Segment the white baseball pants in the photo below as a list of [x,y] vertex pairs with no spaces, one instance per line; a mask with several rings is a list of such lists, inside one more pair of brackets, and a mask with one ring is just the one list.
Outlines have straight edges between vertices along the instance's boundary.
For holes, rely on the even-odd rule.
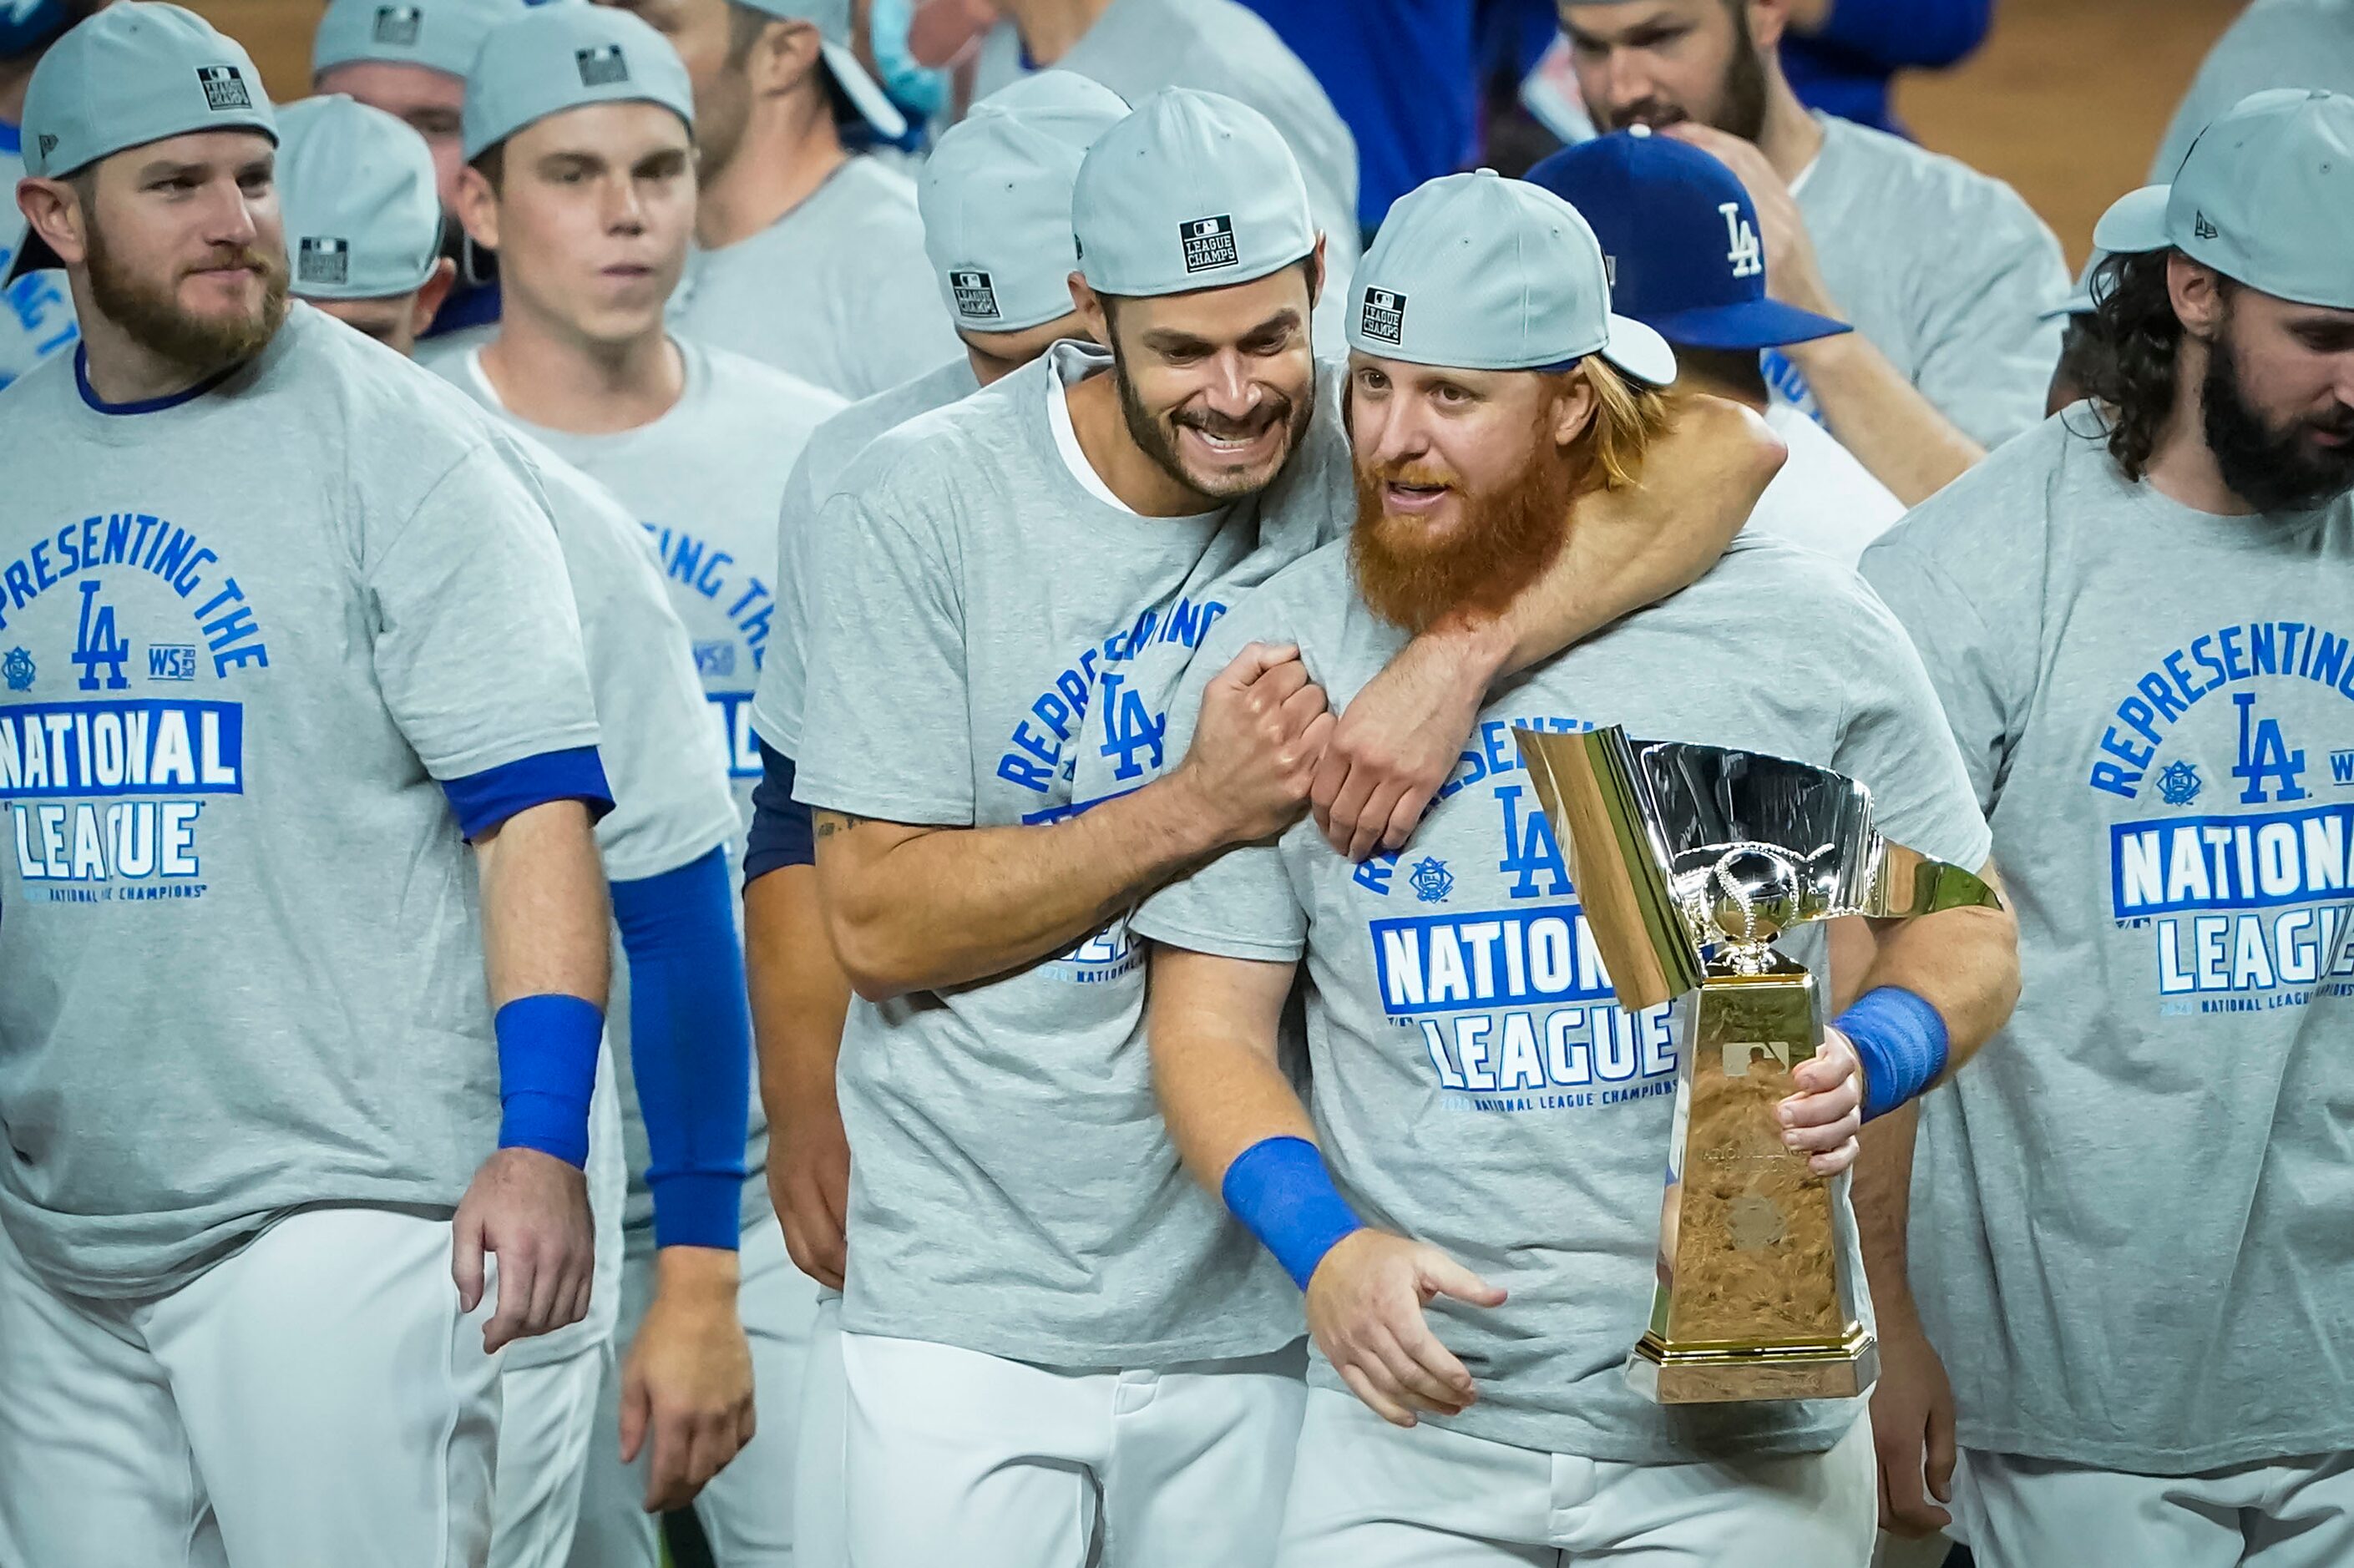
[[1624,1568],[1866,1568],[1876,1534],[1877,1485],[1868,1417],[1824,1454],[1675,1465],[1635,1465],[1546,1453],[1476,1438],[1427,1423],[1407,1429],[1390,1426],[1350,1393],[1310,1388],[1277,1568],[1571,1568],[1589,1562]]
[[[801,1406],[801,1375],[819,1287],[790,1260],[779,1224],[770,1215],[742,1233],[738,1305],[753,1359],[757,1422],[755,1439],[704,1489],[694,1507],[722,1568],[786,1568],[794,1563],[794,1455]],[[634,1232],[629,1239],[614,1357],[600,1393],[569,1568],[654,1568],[659,1561],[657,1520],[643,1511],[646,1455],[624,1467],[619,1458],[620,1373],[631,1339],[650,1304],[653,1281],[652,1236]]]
[[77,1299],[50,1291],[0,1234],[0,1563],[72,1568],[481,1568],[489,1544],[498,1407],[497,1364],[481,1347],[492,1293],[473,1314],[461,1313],[451,1275],[451,1224],[391,1211],[338,1206],[293,1213],[189,1284],[162,1298],[126,1303]]
[[929,1342],[843,1332],[841,1342],[848,1406],[846,1460],[849,1562],[856,1568],[1255,1568],[1269,1563],[1289,1473],[1305,1387],[1300,1347],[1257,1358],[1132,1371],[1053,1369]]
[[821,1287],[806,1353],[795,1457],[793,1511],[796,1568],[848,1568],[846,1481],[847,1386],[842,1352],[841,1293]]
[[2354,1562],[2354,1455],[2334,1454],[2244,1465],[2186,1477],[2159,1477],[2107,1471],[1966,1449],[1956,1467],[1954,1534],[1969,1546],[1980,1568],[2046,1568],[2052,1564],[2114,1563],[2152,1568],[2339,1568]]

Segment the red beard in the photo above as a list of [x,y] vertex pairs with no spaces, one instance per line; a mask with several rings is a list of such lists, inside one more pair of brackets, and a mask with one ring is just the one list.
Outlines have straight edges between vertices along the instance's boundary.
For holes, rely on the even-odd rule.
[[[1357,514],[1351,539],[1351,563],[1359,591],[1378,617],[1416,636],[1452,611],[1484,617],[1500,613],[1552,566],[1565,540],[1575,477],[1575,461],[1546,439],[1535,458],[1509,488],[1489,494],[1466,493],[1453,471],[1418,463],[1392,464],[1374,471],[1355,468]],[[1423,519],[1388,514],[1383,508],[1383,487],[1390,483],[1451,486],[1458,491],[1460,519],[1444,535],[1434,538]]]

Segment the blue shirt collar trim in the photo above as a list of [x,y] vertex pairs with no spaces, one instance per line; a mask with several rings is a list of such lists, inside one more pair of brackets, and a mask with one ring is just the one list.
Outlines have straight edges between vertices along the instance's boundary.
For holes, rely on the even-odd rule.
[[98,397],[87,377],[85,344],[77,344],[74,353],[74,371],[78,390],[86,406],[99,414],[116,417],[142,415],[173,408],[207,394],[224,381],[240,366],[234,364],[176,393],[159,397],[111,404]]

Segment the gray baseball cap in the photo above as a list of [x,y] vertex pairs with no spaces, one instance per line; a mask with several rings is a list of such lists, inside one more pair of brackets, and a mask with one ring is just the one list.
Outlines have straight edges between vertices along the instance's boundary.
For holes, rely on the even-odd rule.
[[280,111],[281,143],[277,178],[293,292],[306,298],[341,300],[385,299],[410,293],[427,281],[439,260],[442,219],[431,156],[422,138],[399,119],[340,94],[302,100]]
[[1095,140],[1128,114],[1127,105],[1108,90],[1067,71],[1040,72],[974,106],[967,118],[943,134],[921,172],[918,196],[927,253],[941,282],[943,296],[958,326],[981,332],[1020,332],[1055,320],[1073,309],[1066,279],[1077,263],[1072,224],[1072,191],[1081,163]]
[[644,101],[671,110],[693,130],[693,95],[687,71],[670,42],[635,15],[579,0],[556,0],[493,28],[467,71],[461,122],[461,152],[468,162],[538,120],[587,104]]
[[2324,90],[2287,88],[2252,93],[2211,122],[2190,145],[2171,184],[2142,187],[2115,202],[2094,227],[2094,244],[2109,252],[2134,253],[2173,248],[2246,286],[2298,303],[2354,310],[2354,98]]
[[729,0],[732,4],[783,20],[810,22],[820,31],[822,58],[838,88],[860,117],[881,136],[894,140],[907,132],[906,119],[858,59],[852,44],[851,0]]
[[356,62],[376,62],[419,66],[463,79],[486,37],[500,25],[525,13],[531,0],[331,0],[313,37],[313,78],[335,67]]
[[245,49],[181,6],[126,0],[106,7],[66,32],[35,67],[27,85],[22,120],[22,155],[27,175],[59,178],[123,149],[199,131],[244,128],[277,139],[275,120],[260,75]]
[[1150,95],[1090,148],[1076,180],[1072,213],[1083,275],[1093,289],[1114,296],[1150,297],[1237,284],[1270,275],[1309,256],[1318,239],[1303,179],[1293,154],[1273,125],[1259,111],[1221,94],[1172,87]]
[[1373,356],[1471,371],[1556,369],[1596,353],[1639,381],[1664,387],[1676,378],[1674,353],[1656,330],[1610,312],[1606,264],[1594,232],[1572,206],[1542,186],[1482,170],[1432,179],[1396,201],[1357,270],[1346,330],[1350,347]]

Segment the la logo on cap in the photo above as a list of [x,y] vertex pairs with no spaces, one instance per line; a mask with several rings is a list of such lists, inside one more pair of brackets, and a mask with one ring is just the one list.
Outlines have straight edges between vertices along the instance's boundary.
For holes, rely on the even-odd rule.
[[990,272],[979,270],[954,270],[949,274],[951,288],[959,313],[969,318],[993,320],[1000,318],[1001,311],[993,291],[993,284]]
[[296,262],[296,278],[298,282],[316,284],[344,284],[348,282],[348,242],[345,238],[324,237],[304,237],[300,239]]
[[1763,272],[1762,246],[1752,226],[1742,215],[1738,202],[1724,202],[1717,208],[1725,220],[1729,244],[1727,259],[1732,266],[1732,276],[1737,279],[1757,275]]
[[1189,220],[1180,226],[1185,271],[1189,274],[1240,263],[1230,214]]
[[1364,291],[1361,311],[1360,330],[1367,338],[1395,344],[1402,343],[1403,317],[1407,300],[1402,293],[1369,287]]
[[408,48],[418,45],[421,31],[422,12],[415,6],[385,5],[376,9],[373,28],[374,41],[381,45]]
[[631,78],[620,44],[613,43],[601,46],[575,50],[575,58],[580,82],[584,88],[594,88],[628,82]]
[[250,109],[251,101],[239,68],[233,65],[196,67],[196,74],[205,93],[209,109],[217,111],[236,109]]

